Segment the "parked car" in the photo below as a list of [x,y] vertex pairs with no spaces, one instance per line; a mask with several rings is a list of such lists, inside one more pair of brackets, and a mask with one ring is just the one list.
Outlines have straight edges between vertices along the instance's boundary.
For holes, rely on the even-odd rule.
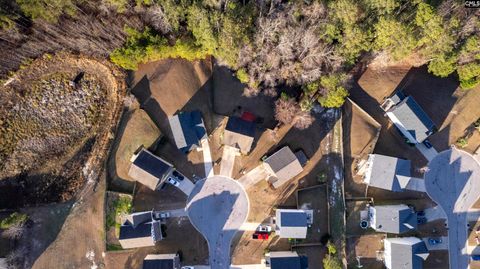
[[480,261],[480,255],[472,255],[471,258],[473,261]]
[[170,217],[170,212],[154,212],[154,219],[165,219]]
[[182,269],[194,269],[194,266],[184,266],[182,267],[180,268]]
[[258,226],[257,230],[258,232],[262,232],[271,233],[272,229],[272,227],[268,225],[261,225],[259,226]]
[[170,177],[167,179],[167,181],[168,183],[173,185],[177,187],[179,187],[180,183],[174,179]]
[[268,233],[260,232],[255,232],[252,236],[253,239],[263,240],[267,240],[269,238],[269,234]]
[[179,172],[175,170],[175,171],[172,172],[172,175],[177,179],[180,181],[182,181],[184,178],[184,176],[179,173]]
[[429,238],[428,241],[429,244],[432,245],[436,245],[442,243],[442,239],[440,238]]
[[424,140],[423,143],[427,148],[432,148],[433,146],[430,142],[429,140]]

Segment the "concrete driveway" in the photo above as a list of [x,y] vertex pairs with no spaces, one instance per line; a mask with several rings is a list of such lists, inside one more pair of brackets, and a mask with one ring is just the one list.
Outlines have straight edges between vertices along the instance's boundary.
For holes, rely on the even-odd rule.
[[450,269],[466,269],[469,265],[469,256],[467,252],[468,231],[467,226],[468,220],[467,216],[470,209],[480,196],[480,165],[471,154],[454,148],[441,152],[432,159],[428,165],[429,169],[425,176],[425,185],[428,195],[442,208],[446,215],[448,227],[448,244]]
[[267,172],[264,167],[263,164],[261,164],[244,175],[240,178],[238,179],[239,183],[243,185],[245,189],[247,189],[259,182],[261,180],[266,180],[268,176]]
[[249,210],[249,202],[248,197],[243,187],[236,181],[230,178],[222,176],[214,176],[198,181],[195,185],[195,187],[188,200],[187,205],[188,215],[193,226],[206,238],[209,249],[209,264],[212,269],[222,269],[229,268],[231,262],[230,253],[231,249],[230,245],[233,238],[247,218]]
[[446,217],[445,213],[441,207],[437,206],[429,208],[428,208],[424,210],[425,214],[425,218],[426,218],[428,222],[434,221],[440,219],[446,219]]
[[240,155],[239,149],[225,145],[224,144],[223,151],[221,164],[220,171],[220,175],[228,177],[232,176],[233,167],[234,165],[235,157]]
[[433,160],[438,153],[435,149],[436,148],[430,147],[432,148],[428,148],[422,143],[417,143],[419,144],[415,144],[416,148],[420,151],[425,158],[429,161]]
[[188,197],[192,191],[193,190],[195,185],[192,182],[192,181],[187,178],[184,178],[184,180],[180,181],[179,182],[180,185],[176,188],[178,188],[184,193],[185,193]]

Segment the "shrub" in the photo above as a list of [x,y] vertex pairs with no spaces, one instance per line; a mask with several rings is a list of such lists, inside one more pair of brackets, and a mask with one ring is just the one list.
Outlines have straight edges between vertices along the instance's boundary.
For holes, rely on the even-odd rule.
[[326,269],[342,269],[343,267],[340,260],[336,255],[337,251],[334,245],[330,242],[328,242],[327,247],[328,253],[323,260],[323,268]]
[[459,147],[464,148],[468,146],[468,140],[465,138],[459,138],[456,142],[458,146],[461,146]]
[[347,90],[342,87],[338,87],[333,90],[329,90],[325,95],[321,96],[318,100],[323,107],[330,108],[336,108],[341,107],[344,103],[347,96],[349,95]]
[[241,82],[245,84],[248,84],[249,80],[249,78],[248,74],[244,68],[241,68],[237,70],[236,75],[236,76],[239,80]]
[[3,229],[7,229],[13,226],[21,225],[25,223],[27,221],[28,217],[26,214],[23,214],[15,212],[0,222],[0,228]]

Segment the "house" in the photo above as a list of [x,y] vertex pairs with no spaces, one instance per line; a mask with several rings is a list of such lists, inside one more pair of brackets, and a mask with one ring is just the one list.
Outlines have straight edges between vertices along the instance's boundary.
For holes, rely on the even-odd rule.
[[420,239],[415,237],[405,237],[403,238],[388,238],[384,239],[384,263],[387,269],[423,269],[423,261],[427,259],[429,253],[424,242]]
[[406,138],[409,143],[416,144],[424,142],[428,137],[435,132],[436,128],[434,123],[414,99],[410,96],[405,96],[402,92],[398,92],[391,97],[387,99],[388,106],[384,107],[386,109],[386,114],[393,123]]
[[403,191],[403,185],[405,188],[405,182],[408,182],[411,178],[410,174],[411,162],[408,160],[377,154],[370,154],[366,163],[366,168],[363,180],[367,185],[378,188],[398,192]]
[[142,212],[134,213],[126,217],[126,219],[120,227],[119,241],[123,249],[125,249],[141,247],[154,246],[156,242],[163,239],[162,235],[161,224],[159,220],[154,220],[152,215],[152,211],[148,211],[146,212]]
[[305,239],[307,234],[307,230],[311,225],[313,221],[313,210],[289,209],[277,209],[275,219],[275,226],[276,234],[281,238],[286,238]]
[[[302,172],[303,168],[302,164],[299,160],[306,160],[304,153],[300,151],[298,153],[294,154],[288,146],[285,146],[279,150],[272,155],[265,159],[264,166],[266,170],[269,175],[268,181],[272,184],[275,189],[279,187]],[[300,158],[296,156],[300,156]]]
[[256,125],[254,122],[246,120],[242,118],[232,116],[228,119],[223,136],[223,144],[234,147],[239,149],[242,154],[248,154],[250,151],[254,140]]
[[276,269],[308,269],[308,257],[303,255],[299,256],[297,252],[291,251],[272,251],[274,252],[267,253],[265,259],[265,263],[267,268]]
[[178,254],[149,254],[144,258],[143,265],[142,269],[180,269],[180,259]]
[[415,211],[411,208],[406,205],[399,204],[397,205],[381,205],[369,207],[368,210],[369,221],[370,227],[379,232],[399,234],[407,232],[413,230],[417,228],[417,215]]
[[132,163],[129,170],[128,175],[137,181],[148,187],[153,190],[159,189],[164,182],[171,174],[175,170],[172,164],[169,163],[163,159],[153,154],[144,148],[142,147],[139,152],[138,152],[132,156],[131,161]]
[[201,140],[207,138],[207,134],[201,112],[199,111],[194,111],[190,112],[182,112],[169,118],[169,122],[176,145],[182,152],[187,153],[192,150],[200,147]]

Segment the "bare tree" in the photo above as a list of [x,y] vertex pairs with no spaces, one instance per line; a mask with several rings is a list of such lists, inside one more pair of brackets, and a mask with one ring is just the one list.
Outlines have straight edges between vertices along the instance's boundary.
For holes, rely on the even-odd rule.
[[309,111],[303,111],[300,107],[298,103],[293,98],[289,98],[281,97],[275,103],[275,117],[280,123],[285,124],[292,124],[294,127],[302,130],[308,128],[314,122],[314,118]]

